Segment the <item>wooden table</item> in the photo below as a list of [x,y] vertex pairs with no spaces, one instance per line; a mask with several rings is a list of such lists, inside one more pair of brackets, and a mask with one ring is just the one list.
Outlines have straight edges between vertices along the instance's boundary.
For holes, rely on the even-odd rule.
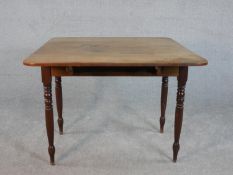
[[207,65],[207,60],[195,54],[170,38],[157,38],[151,37],[149,38],[139,37],[61,37],[51,39],[29,57],[24,60],[24,65],[31,66],[37,66],[41,67],[41,72],[44,89],[45,111],[45,116],[48,140],[49,144],[48,150],[50,157],[50,163],[54,166],[54,157],[55,153],[54,140],[54,124],[52,100],[51,86],[52,76],[55,76],[55,82],[56,100],[58,115],[58,123],[60,134],[63,134],[63,125],[62,108],[63,104],[62,99],[62,92],[61,77],[64,76],[162,76],[161,103],[160,132],[163,133],[165,121],[165,112],[167,100],[168,84],[168,76],[176,76],[178,81],[177,98],[175,117],[175,119],[173,153],[173,161],[176,162],[179,149],[180,148],[179,141],[182,125],[184,100],[185,94],[185,87],[188,76],[188,66],[200,66]]

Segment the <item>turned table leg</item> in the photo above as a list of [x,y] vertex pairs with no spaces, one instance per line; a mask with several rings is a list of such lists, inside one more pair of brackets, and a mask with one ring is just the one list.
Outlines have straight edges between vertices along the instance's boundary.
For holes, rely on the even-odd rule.
[[180,147],[179,142],[182,125],[183,116],[183,112],[185,93],[185,87],[188,75],[188,67],[180,67],[179,70],[179,74],[177,79],[178,81],[177,97],[176,101],[177,101],[176,105],[175,118],[175,123],[174,136],[173,153],[173,161],[176,162],[178,153]]
[[167,102],[168,85],[168,77],[162,77],[162,81],[161,94],[161,110],[160,125],[160,131],[162,134],[164,130],[165,118],[165,114]]
[[44,88],[44,92],[45,110],[45,117],[47,133],[49,145],[48,150],[50,157],[50,161],[51,165],[52,165],[56,164],[54,162],[55,149],[54,144],[54,125],[53,112],[52,99],[51,86],[51,82],[52,78],[51,75],[51,71],[50,67],[43,67],[41,68],[42,76],[42,80]]
[[62,136],[63,132],[63,120],[62,115],[63,105],[62,94],[62,90],[61,77],[55,77],[55,81],[56,87],[55,86],[56,98],[57,109],[58,115],[58,120],[57,120],[59,128],[59,132]]

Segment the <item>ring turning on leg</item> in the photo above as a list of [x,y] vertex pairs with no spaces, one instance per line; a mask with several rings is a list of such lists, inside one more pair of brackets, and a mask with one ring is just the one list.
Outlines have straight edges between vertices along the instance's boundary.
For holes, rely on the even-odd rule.
[[176,162],[179,149],[180,149],[180,145],[179,142],[182,125],[183,115],[184,102],[185,94],[185,87],[188,76],[188,67],[180,67],[179,70],[178,82],[177,97],[176,101],[177,101],[176,105],[175,118],[174,138],[173,151],[173,161]]
[[57,123],[58,121],[59,131],[59,132],[62,136],[63,132],[63,119],[62,114],[63,106],[62,91],[61,77],[55,77],[55,82],[56,88],[55,86],[56,100],[57,108],[58,118]]
[[161,110],[160,125],[160,133],[163,133],[164,129],[165,119],[165,114],[167,102],[168,85],[168,77],[162,77],[162,81],[161,94]]
[[52,100],[51,83],[51,78],[52,80],[50,69],[49,67],[42,67],[41,72],[42,70],[42,80],[44,88],[44,92],[45,110],[45,117],[47,133],[49,145],[48,150],[50,157],[50,161],[51,165],[53,165],[55,164],[54,157],[55,153],[54,140],[54,126],[53,111]]

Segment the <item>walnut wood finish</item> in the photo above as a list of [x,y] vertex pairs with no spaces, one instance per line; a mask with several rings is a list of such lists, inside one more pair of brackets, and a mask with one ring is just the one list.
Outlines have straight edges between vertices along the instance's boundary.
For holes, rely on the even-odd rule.
[[59,131],[59,132],[62,136],[63,132],[63,119],[62,115],[63,105],[62,92],[61,77],[55,77],[55,82],[56,88],[55,86],[56,100],[57,108],[58,118],[57,123],[58,121]]
[[185,96],[185,87],[188,76],[188,67],[180,67],[179,71],[179,75],[177,79],[178,81],[177,98],[176,108],[175,115],[175,120],[174,137],[174,141],[175,139],[173,146],[173,161],[175,162],[177,161],[177,157],[180,146],[179,142],[182,125],[183,117],[184,102]]
[[64,76],[162,76],[161,103],[160,132],[163,132],[164,128],[168,86],[168,76],[176,76],[178,80],[177,100],[175,116],[174,141],[173,148],[173,161],[176,162],[179,149],[179,142],[182,124],[183,114],[183,107],[185,92],[185,86],[188,75],[188,66],[200,66],[208,64],[207,60],[195,54],[170,38],[144,38],[146,37],[138,38],[134,37],[130,38],[124,37],[95,38],[85,37],[63,37],[61,38],[54,38],[50,40],[39,49],[26,59],[24,60],[23,64],[30,66],[41,66],[42,80],[44,88],[45,110],[45,118],[49,145],[48,149],[51,164],[54,165],[54,157],[55,153],[54,140],[54,125],[52,99],[51,84],[52,76],[55,76],[57,109],[58,113],[58,122],[60,134],[63,134],[62,101],[62,90],[61,77]]
[[168,85],[168,77],[162,77],[162,81],[161,94],[161,110],[160,125],[160,133],[163,133],[164,131],[165,118],[165,114],[167,102]]
[[51,165],[54,165],[55,145],[54,147],[54,126],[53,111],[52,100],[51,79],[52,81],[51,73],[51,69],[48,67],[43,67],[41,68],[43,87],[44,85],[44,92],[45,110],[45,117],[47,133],[49,145],[48,150],[50,157],[50,161]]
[[46,43],[38,50],[26,59],[24,61],[24,65],[35,66],[198,66],[207,64],[207,60],[197,55],[184,47],[175,41],[169,38],[147,37],[64,37],[60,38],[53,38]]

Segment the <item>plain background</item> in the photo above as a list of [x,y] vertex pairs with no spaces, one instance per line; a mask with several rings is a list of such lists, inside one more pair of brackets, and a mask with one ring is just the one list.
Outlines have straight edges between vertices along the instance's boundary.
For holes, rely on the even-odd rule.
[[[233,75],[233,0],[104,0],[0,0],[0,166],[0,174],[93,174],[210,174],[231,174],[233,170]],[[208,59],[209,65],[205,67],[194,67],[190,68],[186,91],[186,96],[183,128],[181,136],[181,147],[177,164],[172,164],[173,123],[175,106],[176,78],[170,78],[165,131],[163,135],[159,134],[160,94],[161,78],[67,78],[63,79],[65,135],[60,137],[55,126],[56,166],[52,167],[48,165],[47,140],[44,123],[44,110],[42,87],[39,68],[31,68],[22,65],[23,59],[53,36],[160,36],[171,37],[195,52]],[[56,110],[53,117],[57,118]]]

